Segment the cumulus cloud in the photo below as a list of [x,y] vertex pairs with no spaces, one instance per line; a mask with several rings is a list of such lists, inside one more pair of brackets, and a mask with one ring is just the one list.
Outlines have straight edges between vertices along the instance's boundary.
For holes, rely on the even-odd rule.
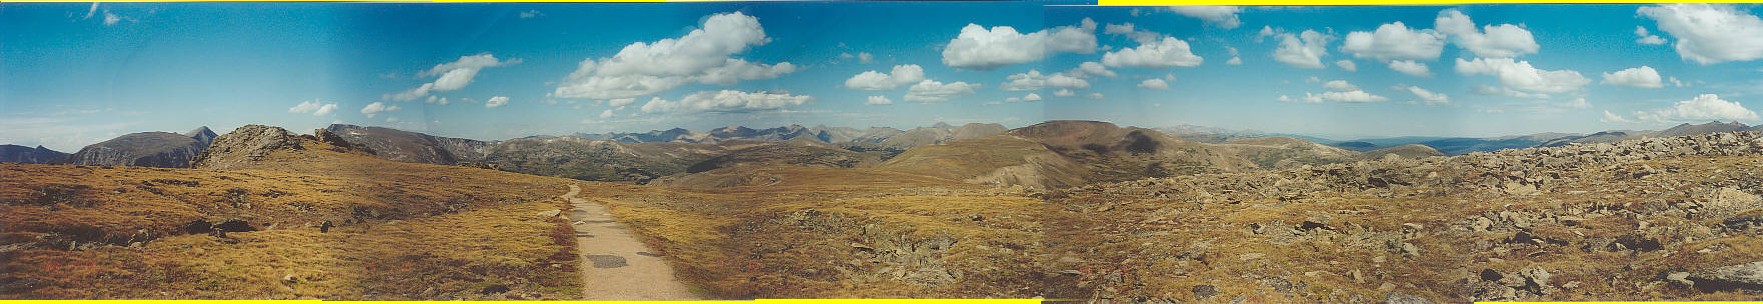
[[1681,58],[1704,65],[1732,61],[1747,61],[1763,59],[1763,19],[1730,5],[1692,4],[1670,4],[1643,7],[1636,10],[1640,15],[1656,20],[1659,28],[1677,39],[1675,47]]
[[1382,25],[1372,32],[1355,31],[1348,34],[1341,49],[1359,58],[1373,58],[1384,61],[1405,59],[1410,60],[1432,60],[1439,57],[1445,43],[1445,35],[1430,29],[1421,30],[1409,28],[1400,21]]
[[1151,78],[1140,82],[1137,86],[1141,88],[1156,90],[1169,90],[1169,86],[1163,79]]
[[1606,109],[1603,113],[1603,117],[1601,121],[1609,123],[1637,123],[1637,121],[1632,120],[1611,112]]
[[883,73],[872,70],[855,75],[845,81],[845,87],[862,90],[888,90],[895,89],[901,86],[916,83],[924,79],[924,71],[919,65],[913,64],[895,65],[889,73]]
[[1536,68],[1526,61],[1516,61],[1510,58],[1497,58],[1493,59],[1477,58],[1472,61],[1466,61],[1460,58],[1456,62],[1456,71],[1461,74],[1468,75],[1475,75],[1479,74],[1495,76],[1505,87],[1521,91],[1533,93],[1561,93],[1577,90],[1584,85],[1590,83],[1590,79],[1583,77],[1579,72],[1568,70],[1544,70]]
[[580,61],[576,70],[559,83],[552,96],[562,98],[613,99],[639,97],[669,91],[693,82],[707,84],[730,85],[742,80],[770,79],[796,71],[796,66],[788,62],[781,62],[774,65],[750,62],[730,56],[742,53],[752,47],[766,44],[770,41],[757,19],[739,12],[711,15],[701,26],[678,38],[667,38],[652,42],[637,42],[626,46],[613,56]]
[[1759,119],[1758,114],[1746,108],[1738,102],[1722,100],[1717,94],[1702,94],[1692,99],[1681,101],[1667,108],[1635,112],[1636,120],[1657,122],[1661,123],[1676,122],[1734,121],[1750,121]]
[[485,105],[486,108],[495,108],[500,107],[507,104],[510,98],[503,96],[494,96],[486,100]]
[[1030,93],[1022,97],[1010,97],[1005,99],[1004,102],[1008,103],[1027,102],[1039,101],[1043,98],[1039,95],[1034,93]]
[[869,96],[864,104],[873,105],[889,105],[894,104],[892,100],[885,96]]
[[1096,76],[1115,77],[1118,75],[1113,71],[1109,70],[1103,65],[1097,62],[1084,62],[1079,65],[1079,67],[1068,73],[1075,77],[1084,78],[1092,75]]
[[337,103],[322,103],[316,100],[311,101],[304,101],[293,107],[289,108],[288,112],[296,114],[310,114],[314,116],[321,116],[328,115],[338,108]]
[[1318,103],[1324,101],[1331,101],[1351,103],[1359,103],[1380,102],[1387,101],[1388,98],[1368,93],[1361,90],[1353,90],[1349,91],[1333,91],[1316,94],[1306,93],[1305,102],[1312,103]]
[[1029,72],[1009,75],[1006,82],[1000,85],[1000,89],[1007,91],[1027,91],[1038,90],[1044,87],[1050,87],[1066,89],[1085,89],[1091,87],[1087,80],[1062,73],[1055,73],[1051,75],[1044,75],[1035,70],[1030,70]]
[[1323,83],[1323,87],[1330,90],[1337,91],[1353,91],[1360,90],[1360,88],[1344,80],[1332,80]]
[[420,85],[414,88],[398,93],[382,95],[382,99],[386,99],[398,101],[408,101],[426,97],[435,92],[453,91],[463,88],[472,82],[481,69],[521,63],[521,59],[513,59],[505,61],[497,59],[493,54],[485,53],[474,55],[462,56],[456,61],[440,64],[418,73],[417,77],[438,77],[434,81]]
[[1449,97],[1445,94],[1433,92],[1416,86],[1408,86],[1404,89],[1418,98],[1418,102],[1428,105],[1442,105],[1450,103]]
[[1549,94],[1537,93],[1531,93],[1514,90],[1510,88],[1481,85],[1472,88],[1472,92],[1480,95],[1497,96],[1505,96],[1522,98],[1541,99],[1548,99],[1552,97]]
[[599,115],[599,118],[604,119],[611,118],[615,115],[614,111],[610,109],[605,109],[607,110],[603,110]]
[[1602,83],[1606,84],[1644,88],[1662,88],[1664,85],[1663,80],[1656,70],[1648,66],[1643,66],[1621,70],[1613,73],[1602,73],[1603,78]]
[[1335,62],[1335,65],[1343,70],[1350,72],[1355,72],[1357,69],[1356,63],[1350,60],[1343,59]]
[[396,111],[402,109],[395,105],[388,105],[381,102],[374,102],[361,109],[360,112],[369,118],[373,118],[377,113]]
[[1056,90],[1053,94],[1053,96],[1060,97],[1071,97],[1076,96],[1075,92],[1071,90],[1067,89]]
[[1141,44],[1152,43],[1164,36],[1162,34],[1145,30],[1137,29],[1133,23],[1125,23],[1123,24],[1107,24],[1104,30],[1104,34],[1115,35],[1123,35]]
[[1408,75],[1420,77],[1427,77],[1431,75],[1429,65],[1411,60],[1393,60],[1388,63],[1389,69]]
[[1666,43],[1666,40],[1657,35],[1653,35],[1643,26],[1637,26],[1636,27],[1635,33],[1639,38],[1636,39],[1636,43],[1646,45],[1661,45]]
[[785,92],[749,92],[729,90],[703,91],[685,96],[676,101],[653,97],[639,109],[644,113],[689,113],[712,112],[746,112],[750,111],[776,109],[804,104],[812,100],[812,96],[800,95],[792,95]]
[[1062,26],[1035,32],[1024,34],[1009,26],[995,26],[989,29],[977,24],[969,24],[961,29],[960,33],[945,46],[942,53],[942,62],[950,67],[980,70],[989,70],[1005,66],[1040,60],[1053,53],[1075,53],[1086,54],[1093,53],[1097,46],[1095,34],[1096,23],[1086,17],[1078,26]]
[[1112,52],[1108,52],[1103,55],[1102,64],[1111,67],[1169,68],[1176,67],[1191,67],[1200,65],[1203,61],[1202,57],[1193,54],[1187,42],[1173,37],[1163,37],[1160,41],[1142,44],[1134,48],[1127,48]]
[[1211,25],[1224,29],[1234,29],[1242,24],[1237,14],[1241,12],[1241,8],[1234,6],[1173,6],[1169,8],[1171,11],[1181,15],[1200,19]]
[[1478,30],[1472,19],[1457,9],[1448,9],[1440,12],[1435,21],[1435,27],[1438,32],[1448,35],[1454,43],[1479,57],[1500,58],[1509,58],[1537,52],[1540,48],[1529,31],[1519,26],[1510,24],[1487,25]]
[[906,101],[925,103],[943,102],[949,100],[955,96],[973,94],[980,85],[961,82],[944,83],[933,80],[926,79],[908,88],[908,93],[902,98]]
[[1327,43],[1335,37],[1308,29],[1298,34],[1286,33],[1279,33],[1275,35],[1279,41],[1279,45],[1273,54],[1275,60],[1295,67],[1313,69],[1320,69],[1325,67],[1320,58],[1327,55]]
[[1566,103],[1565,107],[1573,109],[1588,109],[1593,106],[1587,101],[1585,97],[1576,97],[1576,98]]

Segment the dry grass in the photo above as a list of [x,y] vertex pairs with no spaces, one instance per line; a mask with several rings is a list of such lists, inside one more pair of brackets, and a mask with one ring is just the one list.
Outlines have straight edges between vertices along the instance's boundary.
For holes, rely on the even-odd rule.
[[[390,162],[362,155],[331,152],[321,143],[307,141],[308,151],[278,151],[266,162],[245,169],[224,170],[0,164],[0,270],[0,298],[315,298],[338,299],[571,298],[580,296],[572,233],[562,220],[542,218],[534,214],[568,205],[554,197],[566,191],[569,180],[468,168]],[[232,219],[244,220],[259,231],[228,233],[226,238],[185,232],[184,226],[198,219],[216,223]],[[326,233],[317,228],[327,220],[337,226]]]

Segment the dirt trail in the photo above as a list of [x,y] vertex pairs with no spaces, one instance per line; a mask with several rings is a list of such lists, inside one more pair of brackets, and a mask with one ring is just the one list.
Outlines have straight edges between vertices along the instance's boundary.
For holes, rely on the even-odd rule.
[[570,185],[570,191],[562,197],[570,201],[574,209],[568,215],[576,232],[582,264],[583,295],[586,300],[681,300],[698,299],[685,284],[673,277],[673,271],[656,252],[650,250],[623,225],[615,221],[603,206],[578,196],[581,187]]

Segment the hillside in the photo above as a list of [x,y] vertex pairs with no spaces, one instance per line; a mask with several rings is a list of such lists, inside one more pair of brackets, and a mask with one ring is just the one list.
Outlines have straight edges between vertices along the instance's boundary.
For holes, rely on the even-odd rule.
[[554,198],[575,181],[470,168],[393,162],[323,141],[312,135],[294,135],[275,127],[245,126],[214,140],[214,147],[198,159],[198,169],[0,164],[0,208],[0,298],[185,298],[460,299],[575,298],[580,296],[573,242],[566,222],[534,214],[566,206]]
[[1215,172],[1229,172],[1349,161],[1357,158],[1359,153],[1291,138],[1271,137],[1238,140],[1219,144],[1211,144],[1185,141],[1148,129],[1119,127],[1110,123],[1086,121],[1053,121],[1011,130],[1007,134],[918,147],[890,159],[878,167],[885,170],[914,173],[979,183],[1026,186],[1044,189],[1074,186],[1090,183],[1123,181],[1143,178]]
[[82,165],[123,166],[134,166],[172,168],[188,168],[193,159],[207,147],[207,145],[187,135],[165,132],[142,132],[120,136],[116,138],[87,146],[69,156],[68,163]]
[[23,146],[6,144],[8,145],[0,145],[0,162],[44,164],[51,164],[62,163],[66,161],[71,154],[56,151],[40,146],[34,148]]
[[1446,154],[1429,146],[1420,144],[1410,144],[1373,150],[1364,153],[1363,158],[1371,160],[1380,160],[1394,156],[1406,159],[1414,159],[1439,156],[1445,156]]
[[1051,201],[1085,215],[1085,221],[1048,236],[1052,252],[1079,252],[1069,265],[1092,299],[1143,301],[1245,300],[1249,302],[1359,302],[1420,298],[1437,302],[1626,299],[1754,299],[1763,287],[1750,283],[1763,254],[1755,219],[1763,209],[1763,173],[1753,169],[1763,165],[1763,134],[1752,132],[1674,137],[1570,147],[1509,150],[1460,156],[1356,162],[1269,172],[1209,174],[1092,185],[1049,194]]

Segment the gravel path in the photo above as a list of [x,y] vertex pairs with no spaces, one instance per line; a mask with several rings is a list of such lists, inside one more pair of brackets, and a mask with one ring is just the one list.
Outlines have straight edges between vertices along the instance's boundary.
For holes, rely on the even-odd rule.
[[675,278],[672,270],[655,251],[649,249],[623,225],[615,221],[605,207],[583,198],[577,197],[581,190],[577,185],[570,185],[570,191],[562,197],[568,199],[574,208],[568,215],[578,238],[578,252],[581,256],[582,279],[584,283],[583,295],[586,300],[689,300],[699,298],[690,292],[686,285]]

